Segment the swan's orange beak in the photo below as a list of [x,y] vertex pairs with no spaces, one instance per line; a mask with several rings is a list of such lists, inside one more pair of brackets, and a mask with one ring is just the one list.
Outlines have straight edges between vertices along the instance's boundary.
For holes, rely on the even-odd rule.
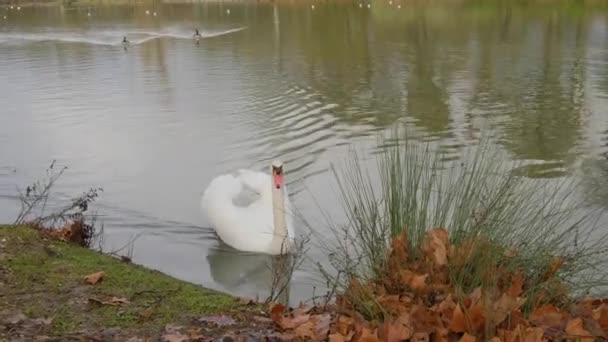
[[283,183],[283,175],[281,169],[273,169],[273,176],[274,186],[279,190]]

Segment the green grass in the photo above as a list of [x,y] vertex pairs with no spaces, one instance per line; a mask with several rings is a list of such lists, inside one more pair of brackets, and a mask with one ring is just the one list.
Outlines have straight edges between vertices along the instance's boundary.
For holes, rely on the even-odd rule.
[[[334,272],[322,271],[343,290],[347,288],[349,279],[354,278],[364,282],[377,280],[385,275],[388,249],[392,238],[403,232],[407,237],[410,256],[420,259],[422,238],[427,230],[434,227],[443,227],[448,230],[450,244],[457,244],[470,240],[490,242],[473,244],[471,258],[463,265],[447,264],[450,282],[458,292],[467,293],[478,287],[486,289],[496,287],[496,268],[499,264],[508,272],[519,270],[526,276],[525,297],[531,297],[543,289],[550,289],[557,281],[566,286],[569,296],[565,298],[556,294],[546,300],[558,305],[565,305],[564,300],[605,291],[608,278],[606,270],[608,245],[607,232],[598,223],[604,210],[589,207],[579,190],[579,184],[575,177],[547,180],[532,179],[513,172],[517,168],[499,146],[484,138],[478,146],[467,148],[467,152],[459,159],[446,162],[443,155],[430,144],[413,142],[403,131],[397,131],[380,144],[391,144],[377,159],[376,168],[367,168],[354,152],[341,172],[334,168],[348,222],[340,226],[331,224],[337,243],[325,243],[324,247],[329,253]],[[363,294],[353,299],[368,318],[382,313],[382,308],[368,295]],[[551,256],[560,256],[569,261],[548,281],[540,277],[551,261]],[[517,256],[507,257],[503,253],[507,247],[517,251]],[[534,303],[526,303],[525,310]],[[329,274],[340,274],[337,278]]]
[[[37,231],[28,227],[0,226],[0,241],[6,240],[0,250],[0,264],[9,271],[0,273],[0,282],[4,283],[3,294],[0,298],[0,307],[15,308],[32,317],[53,317],[52,333],[59,336],[83,328],[108,327],[113,326],[138,330],[157,329],[169,323],[182,322],[196,316],[239,309],[239,304],[233,297],[173,278],[164,274],[87,249],[61,242],[43,239]],[[127,298],[131,303],[118,306],[102,305],[86,302],[90,297],[107,300],[113,296]],[[100,271],[105,272],[105,277],[100,283],[93,285],[85,284],[82,277]],[[141,318],[146,309],[153,314]]]

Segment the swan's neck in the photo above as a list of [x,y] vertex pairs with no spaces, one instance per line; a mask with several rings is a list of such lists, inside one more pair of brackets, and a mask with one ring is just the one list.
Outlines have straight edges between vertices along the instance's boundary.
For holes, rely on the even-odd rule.
[[272,199],[273,219],[274,231],[272,245],[273,249],[278,250],[283,254],[288,250],[288,236],[286,218],[284,192],[283,188],[277,189],[273,184],[271,193]]

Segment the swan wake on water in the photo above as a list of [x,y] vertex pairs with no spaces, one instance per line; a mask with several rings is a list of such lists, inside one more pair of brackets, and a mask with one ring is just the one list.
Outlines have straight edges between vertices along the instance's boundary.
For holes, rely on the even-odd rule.
[[294,227],[290,201],[285,187],[283,167],[282,162],[274,161],[271,166],[271,175],[261,172],[249,170],[239,170],[236,176],[229,174],[221,175],[212,180],[202,196],[201,204],[203,212],[222,241],[234,248],[243,251],[276,255],[288,253],[292,247],[294,238]]

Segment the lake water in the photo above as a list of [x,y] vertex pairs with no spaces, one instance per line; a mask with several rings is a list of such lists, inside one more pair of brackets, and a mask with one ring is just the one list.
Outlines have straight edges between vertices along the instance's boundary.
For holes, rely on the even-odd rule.
[[[134,261],[192,282],[245,296],[264,296],[268,289],[268,258],[240,253],[220,244],[199,210],[200,196],[212,177],[241,168],[266,170],[274,158],[284,160],[290,194],[299,212],[324,234],[320,207],[339,222],[342,212],[329,164],[342,162],[351,146],[372,154],[378,151],[377,135],[404,121],[416,134],[417,139],[434,142],[449,157],[458,157],[466,147],[477,142],[483,128],[494,137],[526,176],[544,179],[566,177],[584,164],[607,176],[608,130],[608,13],[602,8],[587,8],[576,5],[511,7],[504,4],[482,5],[476,4],[418,5],[386,0],[333,3],[323,1],[275,4],[255,2],[167,3],[66,7],[0,7],[0,222],[11,222],[17,214],[16,188],[42,176],[51,159],[70,168],[55,189],[59,199],[78,194],[92,186],[105,188],[97,207],[105,226],[105,250],[117,249],[135,236]],[[324,252],[311,243],[308,262],[292,278],[291,299],[305,299],[324,284],[314,269],[314,261],[323,259]],[[196,27],[204,37],[197,46],[191,38]],[[126,51],[120,43],[124,35],[132,42]],[[608,202],[598,198],[594,205],[604,206]]]

